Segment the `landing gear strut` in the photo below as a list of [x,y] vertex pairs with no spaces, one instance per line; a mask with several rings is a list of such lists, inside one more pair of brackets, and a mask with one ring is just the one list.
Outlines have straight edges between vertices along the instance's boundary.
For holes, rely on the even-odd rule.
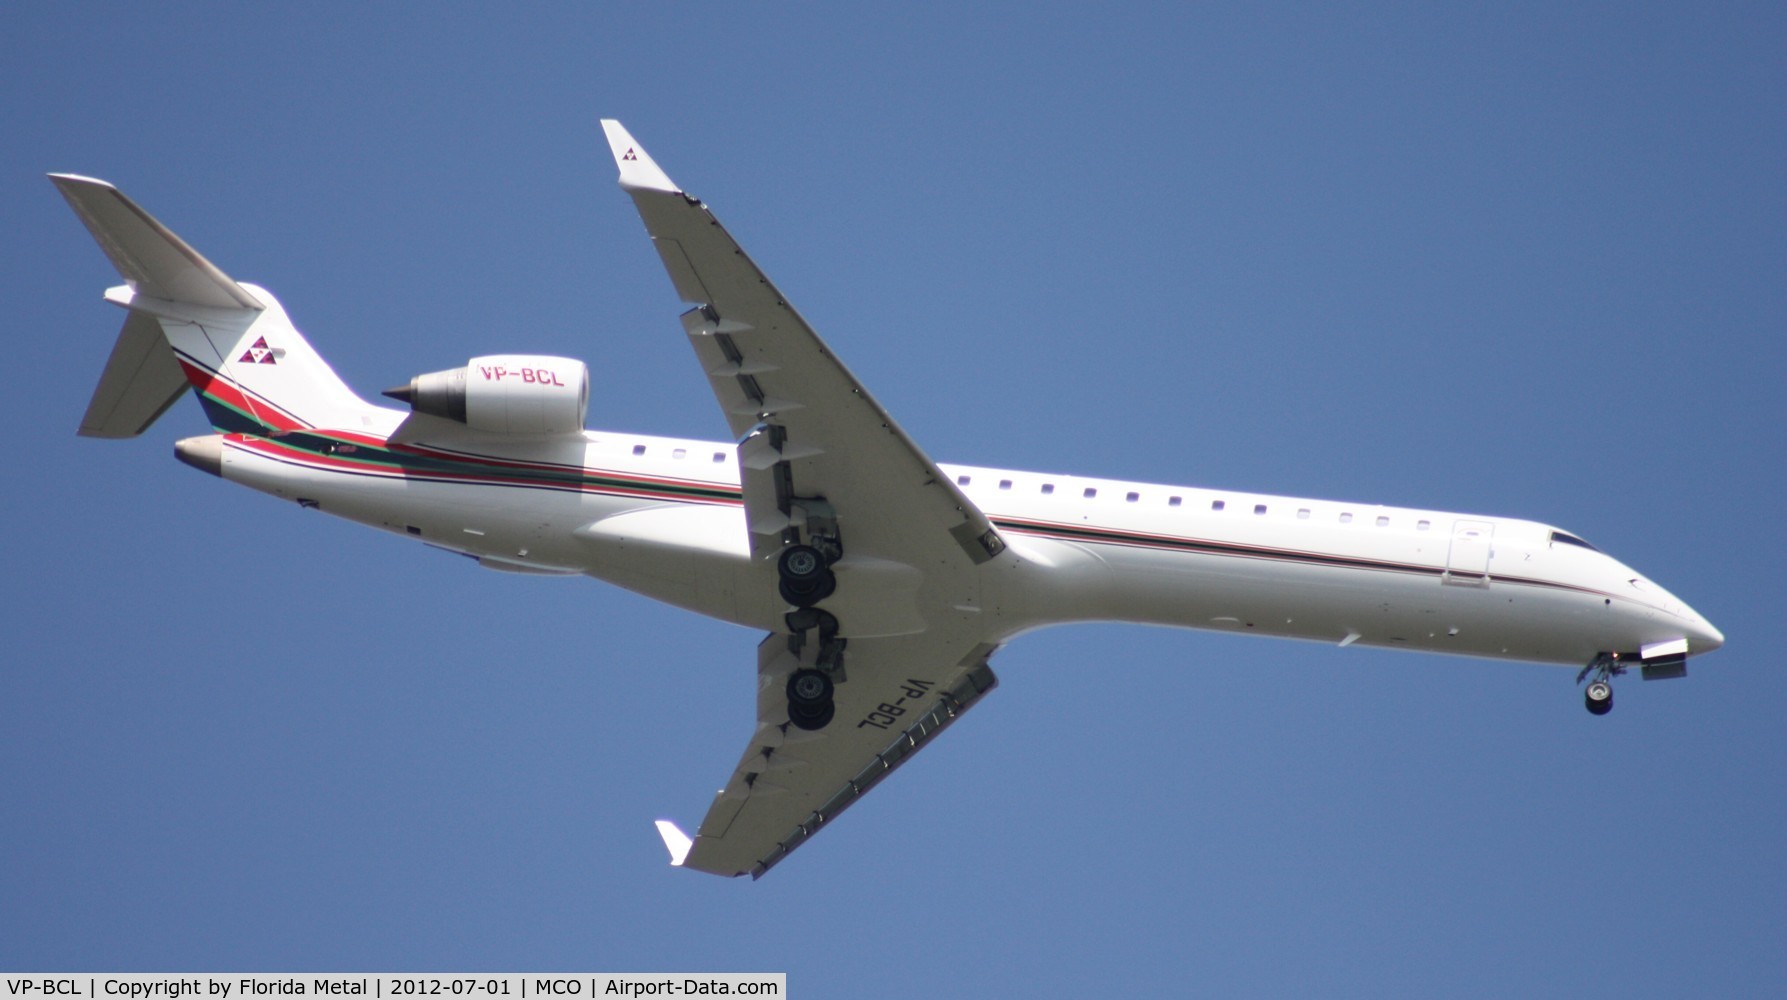
[[1599,655],[1578,674],[1578,684],[1592,675],[1594,676],[1585,689],[1585,706],[1591,714],[1599,716],[1609,713],[1613,706],[1613,690],[1610,683],[1611,679],[1624,673],[1627,668],[1619,661],[1618,654],[1603,653]]

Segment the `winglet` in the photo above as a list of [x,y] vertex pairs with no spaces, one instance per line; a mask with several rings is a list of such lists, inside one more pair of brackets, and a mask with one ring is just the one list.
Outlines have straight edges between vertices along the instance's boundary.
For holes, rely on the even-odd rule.
[[620,173],[619,184],[626,190],[645,190],[678,193],[682,192],[618,121],[604,118],[601,122]]
[[672,866],[682,867],[694,842],[674,822],[667,820],[658,820],[655,825],[670,854]]

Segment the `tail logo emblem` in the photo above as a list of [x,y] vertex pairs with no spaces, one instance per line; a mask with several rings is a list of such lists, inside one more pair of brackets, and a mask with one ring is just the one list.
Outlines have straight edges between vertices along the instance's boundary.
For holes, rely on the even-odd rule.
[[634,149],[630,147],[622,157],[622,161],[637,161],[638,158]]
[[270,347],[265,337],[260,337],[239,359],[239,363],[272,365],[277,363],[277,357],[284,354],[284,350]]

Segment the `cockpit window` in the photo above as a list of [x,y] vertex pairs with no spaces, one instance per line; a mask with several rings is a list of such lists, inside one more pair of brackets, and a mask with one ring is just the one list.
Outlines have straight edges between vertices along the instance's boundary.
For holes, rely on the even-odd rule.
[[1552,543],[1562,543],[1579,547],[1598,552],[1597,548],[1581,538],[1562,531],[1552,531],[1550,539]]

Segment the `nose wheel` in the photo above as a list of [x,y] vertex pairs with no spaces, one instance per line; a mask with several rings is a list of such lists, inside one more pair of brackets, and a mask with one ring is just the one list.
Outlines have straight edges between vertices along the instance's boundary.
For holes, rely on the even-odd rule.
[[1579,683],[1592,676],[1584,692],[1585,707],[1589,713],[1598,716],[1608,714],[1613,708],[1613,693],[1611,679],[1624,673],[1626,668],[1619,660],[1618,654],[1602,653],[1581,670],[1577,679]]
[[1588,712],[1595,715],[1604,715],[1610,712],[1613,706],[1613,691],[1610,683],[1602,680],[1598,680],[1589,684],[1585,690],[1585,703]]

